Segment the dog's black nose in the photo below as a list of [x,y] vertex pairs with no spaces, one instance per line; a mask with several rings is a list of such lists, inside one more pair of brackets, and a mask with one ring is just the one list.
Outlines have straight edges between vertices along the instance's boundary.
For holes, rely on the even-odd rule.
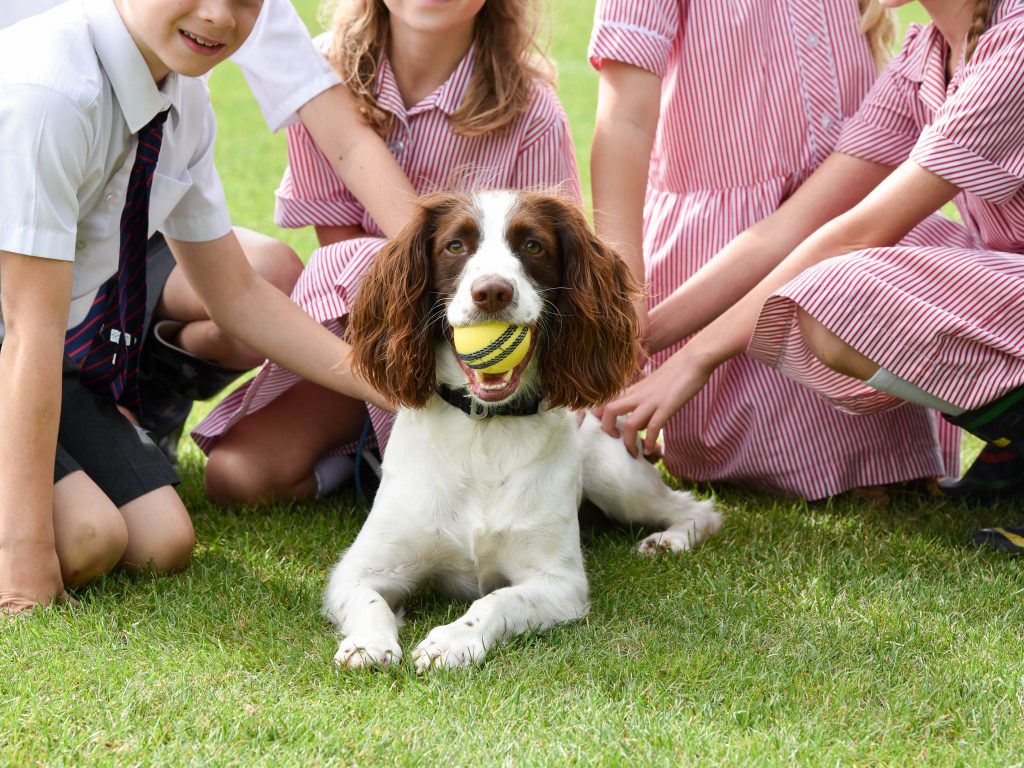
[[471,293],[474,304],[481,310],[491,313],[499,311],[507,307],[512,301],[514,297],[514,287],[508,280],[494,275],[487,275],[479,278],[474,281],[471,288]]

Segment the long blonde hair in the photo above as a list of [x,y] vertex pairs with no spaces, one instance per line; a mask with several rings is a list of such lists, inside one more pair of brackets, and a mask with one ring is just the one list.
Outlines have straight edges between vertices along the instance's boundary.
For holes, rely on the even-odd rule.
[[[534,81],[539,78],[552,83],[554,68],[536,44],[536,13],[533,2],[521,0],[487,0],[476,17],[474,28],[474,71],[462,103],[451,119],[452,130],[462,136],[475,136],[500,130],[509,124],[527,108],[532,98]],[[321,17],[329,16],[333,39],[328,59],[354,97],[365,121],[381,136],[386,136],[395,117],[380,106],[374,88],[384,54],[387,50],[390,32],[390,13],[382,0],[327,0],[321,9]]]
[[891,58],[897,35],[897,27],[895,15],[892,11],[884,8],[875,0],[860,0],[860,9],[861,13],[860,30],[866,39],[878,70],[882,70]]

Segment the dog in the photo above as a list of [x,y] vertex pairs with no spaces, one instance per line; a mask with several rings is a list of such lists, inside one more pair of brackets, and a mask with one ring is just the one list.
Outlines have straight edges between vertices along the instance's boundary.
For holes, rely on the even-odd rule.
[[[333,569],[324,598],[325,612],[344,636],[334,660],[342,667],[387,666],[402,661],[395,608],[427,581],[458,598],[474,601],[461,619],[433,629],[412,653],[417,672],[481,663],[489,650],[509,636],[584,617],[589,607],[577,516],[582,493],[614,519],[667,528],[641,541],[640,551],[687,550],[718,530],[723,522],[711,504],[665,486],[655,466],[630,456],[620,441],[604,434],[596,417],[578,415],[616,394],[635,374],[638,348],[637,287],[624,262],[591,231],[578,205],[546,193],[490,191],[471,195],[439,193],[422,198],[418,216],[382,250],[362,281],[350,311],[348,333],[357,372],[400,405],[383,460],[381,484],[364,527]],[[526,357],[506,374],[482,374],[460,362],[451,343],[452,327],[495,320],[533,328]]]

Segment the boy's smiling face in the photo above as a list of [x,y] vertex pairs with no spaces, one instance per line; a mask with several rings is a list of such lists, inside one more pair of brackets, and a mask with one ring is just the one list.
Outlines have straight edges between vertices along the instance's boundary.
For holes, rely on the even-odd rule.
[[171,71],[188,76],[201,76],[235,52],[250,35],[264,0],[114,0],[125,24],[144,57],[156,82],[161,82]]

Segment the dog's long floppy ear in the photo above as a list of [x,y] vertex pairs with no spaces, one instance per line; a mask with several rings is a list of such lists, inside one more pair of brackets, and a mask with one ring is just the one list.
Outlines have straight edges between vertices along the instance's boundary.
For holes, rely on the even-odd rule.
[[594,234],[578,206],[563,199],[552,197],[540,203],[558,208],[551,220],[555,221],[562,258],[564,290],[558,291],[557,315],[541,339],[541,360],[543,375],[543,396],[553,406],[580,408],[599,405],[617,394],[631,379],[637,370],[640,325],[633,303],[640,295],[640,288],[625,263],[617,253]]
[[402,231],[382,248],[360,282],[351,307],[346,339],[353,346],[354,370],[376,389],[396,403],[408,407],[422,407],[431,396],[435,383],[435,334],[430,325],[430,314],[433,302],[431,287],[431,240],[437,212],[428,199]]

